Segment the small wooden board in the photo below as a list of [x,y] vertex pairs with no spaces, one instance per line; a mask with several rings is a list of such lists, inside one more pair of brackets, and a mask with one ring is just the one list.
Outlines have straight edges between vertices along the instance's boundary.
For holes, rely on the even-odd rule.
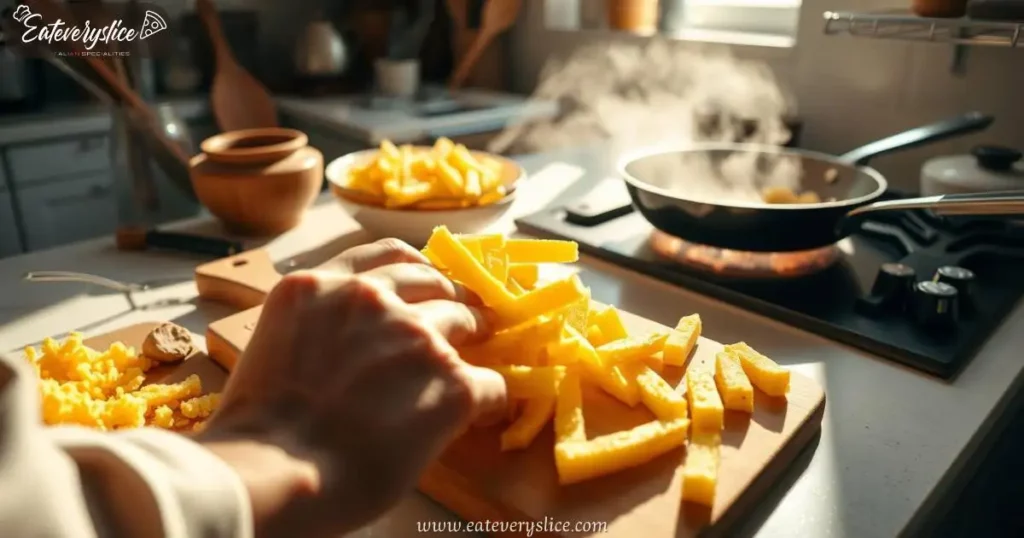
[[[660,538],[720,535],[755,504],[820,429],[825,399],[823,391],[814,381],[793,371],[787,400],[772,398],[755,390],[755,412],[751,415],[727,411],[723,436],[722,459],[714,508],[709,509],[687,503],[681,504],[683,448],[640,467],[567,487],[559,487],[553,459],[553,433],[549,425],[527,450],[504,453],[498,449],[501,426],[473,429],[457,440],[421,478],[420,490],[465,519],[474,521],[607,522],[607,533],[533,532],[534,536],[583,536]],[[589,437],[631,428],[654,418],[644,407],[629,408],[599,390],[587,388],[584,398],[585,417]],[[211,351],[221,364],[233,365],[248,341],[262,308],[257,307],[211,324],[206,338]],[[624,312],[621,317],[632,335],[667,329],[658,323]],[[702,337],[690,360],[702,363],[712,361],[722,345]],[[685,369],[666,367],[664,377],[677,387]],[[523,532],[497,535],[523,536]]]
[[196,268],[194,276],[200,298],[233,306],[242,309],[250,308],[263,304],[268,293],[281,280],[281,275],[276,269],[268,252],[263,249],[255,249],[203,264]]
[[[182,362],[175,364],[157,366],[146,372],[146,379],[145,384],[158,383],[174,383],[182,381],[192,374],[198,375],[202,381],[203,393],[218,392],[222,390],[228,375],[224,369],[215,362],[200,348]],[[84,339],[83,344],[94,349],[105,349],[115,342],[121,342],[140,351],[143,343],[149,332],[161,323],[158,322],[147,322],[133,325]]]

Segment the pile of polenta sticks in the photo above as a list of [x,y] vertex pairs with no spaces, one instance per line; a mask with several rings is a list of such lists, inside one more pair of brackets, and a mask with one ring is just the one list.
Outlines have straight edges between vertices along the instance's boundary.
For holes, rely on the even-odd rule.
[[[630,336],[615,307],[593,306],[589,292],[575,275],[540,284],[540,263],[572,263],[578,260],[578,246],[575,242],[505,238],[500,235],[455,236],[444,226],[435,229],[423,252],[441,272],[475,292],[496,315],[496,333],[484,343],[458,349],[464,361],[494,369],[505,377],[510,401],[510,424],[501,436],[502,451],[527,448],[553,418],[555,434],[554,458],[560,483],[570,484],[637,466],[687,444],[682,498],[710,506],[714,503],[725,409],[752,412],[754,385],[770,396],[785,397],[789,383],[789,372],[743,343],[726,346],[711,365],[691,365],[686,374],[685,396],[661,377],[664,367],[683,367],[699,340],[702,327],[697,313],[681,318],[675,329]],[[628,406],[645,405],[656,419],[626,430],[587,439],[581,389],[583,383],[592,384]]]

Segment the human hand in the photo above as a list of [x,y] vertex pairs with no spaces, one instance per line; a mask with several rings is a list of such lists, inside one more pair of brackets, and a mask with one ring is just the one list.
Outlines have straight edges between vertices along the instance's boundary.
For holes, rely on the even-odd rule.
[[248,487],[260,536],[335,536],[363,525],[381,515],[414,487],[422,471],[464,427],[473,421],[505,412],[505,384],[498,373],[463,363],[452,346],[483,337],[489,330],[486,316],[475,297],[434,270],[419,252],[400,242],[384,241],[351,249],[319,270],[289,274],[269,295],[252,338],[223,392],[220,409],[199,439],[237,469]]

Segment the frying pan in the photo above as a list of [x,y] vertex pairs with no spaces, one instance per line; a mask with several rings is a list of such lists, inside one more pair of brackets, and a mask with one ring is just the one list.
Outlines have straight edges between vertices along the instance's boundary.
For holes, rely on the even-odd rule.
[[[927,208],[939,214],[982,215],[1007,215],[1024,213],[1024,191],[967,195],[959,194],[876,202],[888,187],[884,176],[866,164],[873,157],[988,128],[994,118],[977,112],[913,129],[871,143],[837,157],[817,152],[753,144],[715,143],[691,144],[681,148],[651,149],[624,157],[618,165],[634,205],[655,228],[690,242],[743,251],[785,252],[813,249],[833,244],[856,230],[861,219],[875,212]],[[798,193],[813,191],[824,201],[818,203],[768,204],[760,198],[765,187],[786,187]]]

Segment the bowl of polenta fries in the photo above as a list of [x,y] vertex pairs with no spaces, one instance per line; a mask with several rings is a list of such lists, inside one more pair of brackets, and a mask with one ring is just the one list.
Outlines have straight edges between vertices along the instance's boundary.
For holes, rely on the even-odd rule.
[[444,225],[455,233],[478,233],[486,230],[500,221],[512,204],[516,189],[525,177],[524,169],[515,161],[493,154],[471,150],[446,138],[441,138],[432,146],[397,145],[385,140],[379,148],[355,152],[336,159],[327,166],[325,174],[338,201],[364,229],[380,237],[395,237],[414,245],[424,245],[435,226]]

